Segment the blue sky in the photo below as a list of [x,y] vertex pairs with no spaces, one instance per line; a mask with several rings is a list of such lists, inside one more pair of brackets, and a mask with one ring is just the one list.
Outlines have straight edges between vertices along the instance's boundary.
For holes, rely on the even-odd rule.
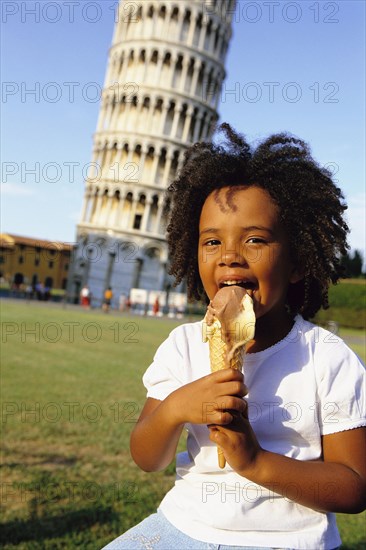
[[[96,127],[100,98],[114,26],[116,1],[3,1],[1,5],[1,31],[2,98],[1,103],[2,231],[40,238],[73,242],[82,204],[85,168],[91,160],[92,137]],[[228,121],[253,142],[277,131],[287,130],[310,143],[314,157],[333,172],[349,203],[348,218],[351,227],[350,244],[365,253],[365,30],[365,5],[364,1],[313,2],[247,1],[239,0],[233,25],[233,36],[226,63],[227,73],[218,109],[221,121]]]

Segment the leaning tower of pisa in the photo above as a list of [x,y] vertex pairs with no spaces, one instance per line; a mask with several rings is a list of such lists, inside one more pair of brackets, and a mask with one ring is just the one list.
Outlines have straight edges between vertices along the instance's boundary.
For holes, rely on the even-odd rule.
[[109,59],[93,150],[92,167],[86,181],[81,218],[77,228],[77,243],[69,277],[69,295],[78,297],[81,286],[87,284],[96,300],[101,299],[106,288],[111,286],[115,297],[134,288],[158,291],[169,290],[171,283],[166,272],[168,256],[165,238],[166,212],[164,208],[164,191],[173,179],[182,162],[185,149],[194,142],[210,139],[218,118],[217,107],[225,74],[224,63],[231,35],[231,22],[236,0],[145,0],[134,2],[121,0]]

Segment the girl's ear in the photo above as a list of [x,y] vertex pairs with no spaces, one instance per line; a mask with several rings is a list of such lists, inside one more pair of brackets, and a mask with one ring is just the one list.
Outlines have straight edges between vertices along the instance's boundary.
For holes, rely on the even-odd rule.
[[301,265],[293,267],[291,274],[290,272],[290,277],[289,282],[293,284],[294,284],[300,281],[304,278],[305,274],[305,271],[304,266],[299,266]]

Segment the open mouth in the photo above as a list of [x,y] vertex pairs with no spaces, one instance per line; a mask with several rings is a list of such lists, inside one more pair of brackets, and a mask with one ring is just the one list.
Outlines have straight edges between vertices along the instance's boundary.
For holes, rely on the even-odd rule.
[[256,287],[254,283],[250,281],[246,280],[242,279],[244,280],[230,280],[224,281],[219,284],[220,289],[225,287],[234,286],[238,286],[247,290],[251,290],[254,291]]

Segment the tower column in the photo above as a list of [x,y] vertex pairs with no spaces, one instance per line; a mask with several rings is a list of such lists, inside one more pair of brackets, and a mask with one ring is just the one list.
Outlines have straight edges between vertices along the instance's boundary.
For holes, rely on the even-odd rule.
[[87,179],[89,180],[93,180],[97,176],[99,169],[98,171],[97,163],[100,152],[97,148],[94,148],[91,163],[91,165],[89,169],[89,174],[87,175]]
[[111,124],[114,127],[116,127],[118,123],[120,107],[121,106],[120,99],[120,95],[119,90],[116,91],[114,95],[112,100],[112,107]]
[[93,190],[93,194],[91,200],[91,206],[88,218],[87,223],[92,223],[94,220],[97,204],[97,199],[96,190]]
[[122,175],[123,171],[123,167],[121,167],[121,163],[123,150],[123,147],[121,143],[117,143],[117,153],[115,159],[116,169],[116,173],[115,171],[117,178],[116,178],[119,182],[122,178],[123,181],[123,177]]
[[161,125],[160,123],[158,134],[163,135],[164,131],[165,124],[167,119],[169,108],[169,104],[168,104],[166,99],[165,98],[162,108]]
[[205,39],[207,30],[207,24],[205,20],[205,18],[202,19],[202,24],[201,28],[200,33],[198,44],[198,48],[199,50],[203,50],[204,48]]
[[186,117],[183,130],[182,137],[182,141],[185,142],[188,140],[188,136],[189,130],[191,124],[193,113],[194,111],[192,107],[190,106],[187,111]]
[[126,76],[128,71],[129,57],[129,53],[127,49],[126,49],[123,63],[122,67],[121,76],[119,82],[123,84],[122,85],[126,83]]
[[151,55],[151,48],[146,48],[145,51],[145,63],[143,71],[142,82],[145,82],[146,80],[148,68],[148,59],[150,59]]
[[165,16],[163,22],[163,23],[161,26],[161,36],[168,36],[169,19],[167,10],[166,9]]
[[209,117],[207,115],[203,126],[201,139],[204,140],[205,140],[208,134],[209,121],[210,121]]
[[86,223],[90,223],[91,216],[93,205],[93,191],[94,190],[90,189],[88,197],[87,205],[86,209],[84,213],[84,217],[81,219]]
[[199,136],[201,121],[203,116],[202,113],[198,113],[196,118],[196,122],[194,131],[193,142],[197,142]]
[[182,68],[181,79],[179,88],[182,93],[184,93],[187,75],[188,69],[190,62],[189,58],[185,57],[184,56],[182,64]]
[[145,202],[145,206],[142,220],[141,225],[141,230],[142,232],[146,232],[148,221],[151,213],[151,209],[152,201],[150,197],[147,197]]
[[131,107],[132,103],[130,99],[129,99],[125,101],[124,116],[124,125],[126,130],[128,130],[130,129],[131,111]]
[[219,58],[221,58],[221,54],[222,46],[224,39],[223,32],[224,31],[220,30],[219,35],[219,37],[217,45],[217,51]]
[[114,213],[113,210],[113,202],[116,200],[117,203],[116,195],[114,194],[111,200],[112,210],[113,215],[110,216],[110,219],[109,224],[112,228],[116,228],[117,227],[117,223],[119,210],[120,197],[119,195],[119,200],[114,209]]
[[163,203],[162,198],[163,197],[159,196],[158,209],[157,215],[154,226],[153,231],[154,233],[159,234],[159,231],[162,217],[163,213]]
[[143,175],[146,160],[147,152],[146,148],[144,148],[141,150],[141,154],[140,161],[138,171],[138,178],[141,183]]
[[121,195],[120,196],[120,202],[119,206],[117,210],[116,219],[116,223],[117,227],[122,228],[127,228],[127,222],[128,220],[125,221],[124,214],[124,208],[126,203],[126,199]]
[[139,258],[136,258],[136,259],[133,276],[132,279],[131,288],[139,288],[139,284],[143,265],[143,259]]
[[112,206],[112,204],[114,193],[110,190],[107,195],[107,200],[103,218],[104,218],[104,225],[110,225],[109,222]]
[[153,101],[151,99],[150,102],[147,119],[146,122],[146,130],[149,132],[151,130],[153,117],[155,105]]
[[106,127],[109,127],[111,122],[113,110],[113,102],[110,97],[108,97],[107,102],[107,109],[106,109],[104,122],[103,129],[106,125]]
[[196,18],[196,14],[193,8],[191,11],[191,16],[190,25],[187,38],[187,45],[192,47],[194,35],[195,30]]
[[96,202],[96,208],[94,216],[96,225],[100,225],[100,220],[102,205],[103,198],[103,194],[99,194],[102,192],[101,191],[99,191]]
[[158,61],[156,71],[156,85],[159,86],[160,84],[161,75],[162,71],[164,57],[160,54],[158,54]]
[[102,168],[102,174],[105,179],[109,179],[110,175],[111,162],[112,150],[113,150],[110,146],[107,150],[107,153],[105,159],[104,165]]
[[162,186],[165,188],[167,187],[169,175],[171,169],[171,165],[173,160],[173,155],[169,150],[167,153],[166,159],[163,176],[162,182]]
[[132,158],[134,150],[134,146],[131,144],[129,144],[129,148],[127,157],[126,164],[130,163],[132,162]]
[[133,225],[136,213],[138,203],[138,199],[134,196],[133,195],[132,205],[128,221],[127,229],[133,229]]
[[213,52],[214,50],[215,37],[217,28],[217,25],[213,24],[211,27],[211,33],[209,47],[209,51]]
[[193,76],[190,91],[190,95],[191,95],[195,96],[197,87],[198,79],[201,70],[202,64],[202,62],[195,62]]
[[89,189],[85,194],[84,196],[81,214],[81,221],[87,221],[86,218],[86,216],[89,204],[90,204],[90,194]]
[[180,105],[176,105],[175,109],[174,110],[174,116],[171,130],[170,134],[172,138],[175,138],[176,135],[181,111]]
[[115,259],[116,254],[113,252],[109,252],[108,255],[108,259],[107,270],[104,285],[104,290],[105,290],[110,286],[111,282],[112,275]]
[[155,148],[153,162],[151,172],[151,176],[150,181],[154,181],[156,176],[159,159],[159,155],[160,156],[157,150]]

